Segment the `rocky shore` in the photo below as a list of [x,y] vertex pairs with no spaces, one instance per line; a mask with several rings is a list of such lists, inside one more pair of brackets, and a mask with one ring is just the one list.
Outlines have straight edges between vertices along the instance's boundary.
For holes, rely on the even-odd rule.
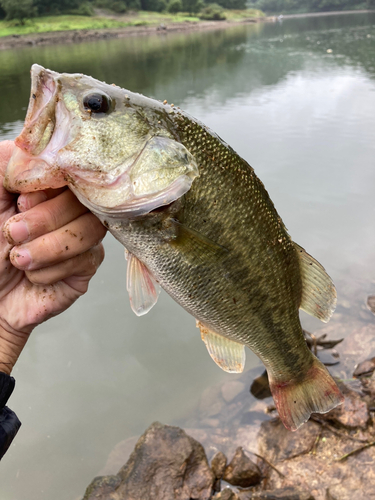
[[[292,433],[284,428],[275,411],[267,387],[267,379],[259,368],[250,370],[233,380],[205,391],[202,395],[198,413],[183,429],[154,422],[139,439],[133,437],[116,445],[100,475],[87,488],[83,500],[296,500],[366,500],[375,496],[375,363],[375,358],[365,359],[370,354],[375,355],[375,324],[357,324],[356,329],[341,343],[339,337],[332,341],[325,335],[308,337],[308,343],[329,366],[341,362],[335,368],[338,383],[345,396],[345,404],[324,415],[316,414],[296,432]],[[344,332],[354,326],[343,322],[340,329]],[[249,385],[260,399],[254,399],[249,393]]]

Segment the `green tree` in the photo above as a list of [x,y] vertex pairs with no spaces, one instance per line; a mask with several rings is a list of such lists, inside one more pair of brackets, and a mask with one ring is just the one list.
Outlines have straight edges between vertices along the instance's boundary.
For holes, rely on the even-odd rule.
[[182,0],[171,0],[167,8],[168,12],[173,13],[175,13],[183,11],[183,7]]
[[6,19],[17,19],[23,21],[36,15],[36,9],[33,3],[33,0],[0,0],[0,4],[2,8],[6,15]]
[[77,10],[83,2],[82,0],[34,0],[34,4],[38,10],[38,14],[42,15],[45,14],[59,14],[71,11]]
[[183,8],[183,10],[187,12],[191,15],[197,13],[202,9],[204,5],[203,0],[182,0]]

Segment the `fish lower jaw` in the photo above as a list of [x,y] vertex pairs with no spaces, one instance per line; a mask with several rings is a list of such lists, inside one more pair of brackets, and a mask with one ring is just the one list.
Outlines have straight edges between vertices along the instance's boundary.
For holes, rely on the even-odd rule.
[[60,168],[55,166],[51,166],[48,162],[41,158],[29,154],[18,147],[15,147],[14,151],[7,167],[6,175],[4,181],[4,187],[11,192],[25,193],[40,190],[51,188],[59,188],[67,184],[67,180]]

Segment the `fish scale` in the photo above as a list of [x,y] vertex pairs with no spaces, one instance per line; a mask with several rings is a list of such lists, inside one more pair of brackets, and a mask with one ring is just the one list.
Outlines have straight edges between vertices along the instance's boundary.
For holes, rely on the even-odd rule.
[[264,186],[247,162],[213,132],[184,112],[171,106],[79,74],[61,74],[33,65],[32,70],[32,92],[24,130],[16,140],[17,147],[6,172],[5,185],[10,191],[23,192],[67,185],[125,247],[128,261],[127,287],[132,308],[138,316],[146,313],[157,303],[159,285],[195,318],[211,358],[227,372],[241,372],[245,367],[245,345],[258,355],[267,368],[271,391],[281,419],[288,429],[295,430],[314,412],[325,413],[344,401],[342,395],[326,369],[306,346],[299,318],[299,308],[327,322],[336,306],[336,294],[334,285],[322,266],[291,239]]

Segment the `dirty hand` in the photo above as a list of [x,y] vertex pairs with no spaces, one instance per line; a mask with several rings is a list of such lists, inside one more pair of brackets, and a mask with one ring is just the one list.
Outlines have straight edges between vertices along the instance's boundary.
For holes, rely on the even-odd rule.
[[13,142],[5,141],[0,144],[0,230],[0,300],[0,371],[10,373],[33,328],[47,319],[60,313],[69,307],[76,299],[87,291],[88,284],[105,256],[101,241],[107,231],[98,220],[80,203],[68,189],[41,191],[17,196],[6,191],[3,187],[3,180],[6,167],[14,147]]

